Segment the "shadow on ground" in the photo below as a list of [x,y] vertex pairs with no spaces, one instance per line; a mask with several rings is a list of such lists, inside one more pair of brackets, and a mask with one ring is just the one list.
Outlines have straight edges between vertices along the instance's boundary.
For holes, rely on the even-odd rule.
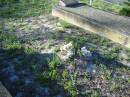
[[49,69],[49,67],[47,61],[53,57],[55,55],[53,54],[43,54],[35,53],[27,54],[23,48],[19,49],[15,48],[17,49],[11,49],[7,50],[3,49],[0,50],[0,80],[6,87],[9,90],[13,97],[54,97],[59,95],[59,96],[63,97],[67,97],[67,93],[68,94],[64,88],[58,84],[57,80],[52,80],[52,79],[48,77],[47,79],[39,76],[42,72],[50,70]]
[[67,5],[67,7],[75,8],[87,5],[84,3],[76,3],[78,4],[71,5]]

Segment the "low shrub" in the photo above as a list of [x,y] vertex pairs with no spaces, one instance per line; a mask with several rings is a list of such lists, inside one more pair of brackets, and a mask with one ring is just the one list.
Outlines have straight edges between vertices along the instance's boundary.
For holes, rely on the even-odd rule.
[[124,8],[120,10],[120,13],[121,15],[130,16],[130,1],[128,0],[128,2],[125,2],[126,6],[125,8],[124,6]]
[[130,16],[130,8],[123,8],[120,12],[121,15]]

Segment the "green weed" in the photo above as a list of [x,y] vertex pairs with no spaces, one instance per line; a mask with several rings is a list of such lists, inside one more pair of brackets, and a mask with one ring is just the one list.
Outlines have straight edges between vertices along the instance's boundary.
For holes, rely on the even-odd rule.
[[54,55],[52,59],[49,59],[48,64],[49,62],[49,67],[52,69],[56,70],[59,66],[61,66],[62,61],[58,56]]
[[77,97],[77,91],[71,80],[70,80],[66,82],[65,81],[64,88],[69,91],[72,97]]
[[60,21],[60,25],[61,24],[63,28],[72,28],[72,24],[68,23],[64,21]]

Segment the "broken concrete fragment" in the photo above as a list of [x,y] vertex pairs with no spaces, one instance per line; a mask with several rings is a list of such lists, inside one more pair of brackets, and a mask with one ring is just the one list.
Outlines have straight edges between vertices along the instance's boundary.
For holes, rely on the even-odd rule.
[[8,91],[3,85],[0,81],[0,97],[12,97]]
[[74,54],[73,45],[70,41],[70,43],[64,45],[60,47],[60,51],[59,56],[61,59],[65,61],[72,57]]
[[60,6],[68,6],[75,5],[79,3],[77,0],[60,0],[59,3]]

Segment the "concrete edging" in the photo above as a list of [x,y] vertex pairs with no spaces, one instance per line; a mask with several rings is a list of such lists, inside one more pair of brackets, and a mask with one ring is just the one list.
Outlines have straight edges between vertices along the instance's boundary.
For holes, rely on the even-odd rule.
[[0,97],[13,97],[11,95],[1,82],[0,83]]
[[129,48],[130,48],[130,36],[124,34],[118,31],[119,30],[112,29],[104,25],[98,23],[93,20],[90,19],[92,18],[88,18],[83,16],[79,14],[74,13],[66,10],[63,8],[59,6],[55,7],[52,11],[52,15],[60,18],[61,19],[66,21],[77,26],[89,31],[105,37],[113,41],[121,44]]

